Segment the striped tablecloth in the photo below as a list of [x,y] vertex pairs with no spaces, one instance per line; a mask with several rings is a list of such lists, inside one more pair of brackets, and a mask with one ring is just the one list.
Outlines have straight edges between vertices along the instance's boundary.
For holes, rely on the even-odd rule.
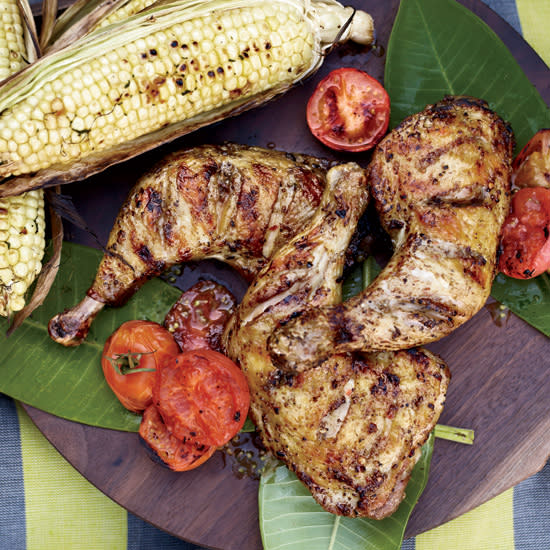
[[[0,550],[194,550],[198,547],[170,536],[128,513],[92,486],[62,458],[34,426],[22,408],[7,397],[0,394]],[[403,550],[550,550],[550,462],[541,472],[476,509],[438,528],[403,542]],[[550,0],[485,0],[487,4],[518,30],[550,67]]]

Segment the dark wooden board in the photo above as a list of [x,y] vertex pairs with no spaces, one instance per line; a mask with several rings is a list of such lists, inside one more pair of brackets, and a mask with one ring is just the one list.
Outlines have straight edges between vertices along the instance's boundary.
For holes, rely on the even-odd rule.
[[[436,441],[429,483],[414,512],[407,530],[408,537],[446,522],[499,494],[541,469],[550,455],[550,362],[548,339],[512,315],[503,327],[494,321],[492,307],[488,305],[466,325],[431,347],[448,362],[454,373],[441,423],[474,428],[476,435],[475,446],[460,445],[440,440]],[[257,507],[257,480],[238,472],[243,463],[221,453],[193,472],[176,474],[152,462],[136,434],[99,429],[63,420],[28,406],[30,416],[42,432],[70,463],[103,492],[130,511],[166,531],[198,545],[225,550],[256,550],[261,548]],[[271,104],[178,140],[175,144],[111,169],[87,181],[67,186],[62,191],[71,195],[77,207],[101,241],[105,242],[120,204],[141,172],[170,149],[228,140],[329,157],[334,156],[310,136],[304,120],[305,104],[316,82],[333,68],[349,64],[364,69],[383,81],[384,54],[399,1],[364,0],[361,5],[375,17],[378,47],[371,51],[361,51],[348,46],[330,53],[318,75]],[[550,100],[550,70],[513,29],[479,0],[462,0],[463,4],[487,22],[507,45],[548,104]],[[239,296],[245,287],[226,270],[214,263],[189,266],[178,282],[188,287],[204,273],[217,280],[229,280]],[[68,225],[68,237],[76,242],[97,246],[88,234]],[[247,450],[255,449],[249,440],[241,446]]]

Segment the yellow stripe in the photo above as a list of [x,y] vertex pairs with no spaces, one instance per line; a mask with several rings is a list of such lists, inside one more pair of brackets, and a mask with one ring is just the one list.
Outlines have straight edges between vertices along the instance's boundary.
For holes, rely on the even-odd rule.
[[473,510],[444,525],[416,537],[416,543],[415,550],[431,550],[435,549],[454,550],[514,550],[513,501],[513,488]]
[[96,489],[56,452],[45,438],[34,425],[22,407],[17,406],[21,430],[21,441],[25,490],[27,543],[26,550],[118,550],[125,550],[127,546],[127,516],[126,511]]
[[524,38],[537,52],[549,67],[550,65],[550,2],[547,0],[516,0],[516,4]]

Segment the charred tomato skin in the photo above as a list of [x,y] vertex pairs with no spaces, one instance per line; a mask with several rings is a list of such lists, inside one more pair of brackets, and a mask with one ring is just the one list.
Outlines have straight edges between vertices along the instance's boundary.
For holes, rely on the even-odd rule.
[[510,277],[521,279],[527,279],[535,277],[550,269],[550,189],[539,187],[521,188],[513,195],[511,211],[503,224],[500,246],[499,270]]
[[207,446],[222,446],[238,433],[245,422],[250,402],[250,395],[247,381],[239,367],[226,356],[216,351],[205,349],[199,349],[179,354],[163,364],[157,375],[153,391],[153,402],[158,409],[169,432],[183,441],[193,440]]
[[194,440],[188,439],[184,441],[177,438],[169,432],[156,406],[150,405],[145,409],[139,430],[139,434],[142,439],[155,453],[162,463],[171,469],[178,472],[191,470],[206,462],[216,450],[216,446],[209,446],[201,444]]
[[318,85],[308,101],[306,112],[307,123],[313,135],[325,145],[336,150],[355,152],[365,151],[372,148],[382,139],[388,128],[390,113],[390,98],[383,86],[375,79],[363,71],[353,68],[340,68],[329,73]]
[[221,351],[221,338],[225,325],[235,308],[236,300],[229,290],[222,285],[213,281],[200,281],[183,293],[167,314],[164,321],[164,326],[171,332],[182,351],[205,348]]
[[144,320],[132,320],[122,324],[105,342],[101,362],[103,373],[108,384],[123,406],[133,412],[142,412],[152,401],[152,393],[157,371],[162,362],[179,353],[179,349],[172,335],[158,323]]

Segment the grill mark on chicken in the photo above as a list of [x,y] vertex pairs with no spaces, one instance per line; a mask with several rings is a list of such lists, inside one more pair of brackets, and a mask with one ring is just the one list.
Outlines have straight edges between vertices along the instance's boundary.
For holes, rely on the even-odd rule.
[[[266,257],[272,257],[277,239],[281,232],[284,221],[284,217],[295,195],[295,186],[280,186],[277,191],[277,200],[272,211],[268,222],[262,254]],[[312,187],[308,181],[305,187],[306,195],[310,196],[309,189]],[[320,200],[320,196],[316,198],[314,194],[314,204],[318,204]]]
[[513,136],[510,129],[483,101],[471,98],[449,97],[404,120],[378,144],[368,168],[369,183],[382,224],[392,239],[394,255],[373,283],[360,294],[338,307],[304,308],[301,315],[275,331],[269,344],[273,359],[280,368],[292,371],[313,367],[332,353],[363,349],[376,350],[392,350],[418,346],[440,339],[475,315],[487,300],[495,273],[499,233],[509,207]]
[[[176,178],[177,186],[181,197],[189,206],[191,214],[199,223],[208,224],[210,220],[208,216],[208,184],[210,180],[210,173],[207,166],[202,173],[195,173],[186,166],[182,164],[178,170]],[[206,182],[206,187],[202,184]]]
[[226,353],[239,363],[247,378],[251,392],[251,416],[257,426],[263,445],[286,464],[308,488],[314,497],[326,510],[339,515],[381,518],[391,514],[401,502],[410,473],[420,454],[418,450],[437,421],[443,405],[450,374],[443,361],[424,350],[352,354],[333,354],[315,368],[295,373],[280,370],[272,362],[267,345],[269,336],[276,327],[298,316],[307,302],[317,305],[332,304],[340,300],[341,273],[344,265],[344,253],[366,200],[363,174],[350,164],[332,169],[327,176],[327,188],[317,212],[303,231],[276,252],[268,264],[258,274],[226,328],[223,340]]
[[166,221],[162,226],[162,236],[163,240],[167,243],[168,246],[172,246],[174,242],[174,238],[173,227],[172,223],[170,221]]

